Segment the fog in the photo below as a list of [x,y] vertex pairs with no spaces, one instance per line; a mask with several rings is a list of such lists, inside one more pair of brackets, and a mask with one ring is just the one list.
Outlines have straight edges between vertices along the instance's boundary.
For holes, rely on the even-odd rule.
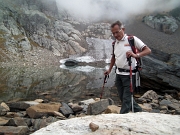
[[59,9],[64,10],[76,18],[80,18],[85,19],[98,21],[97,20],[105,19],[110,20],[110,19],[115,20],[119,19],[123,20],[127,20],[130,18],[132,18],[137,15],[145,13],[149,13],[163,11],[168,11],[178,6],[180,6],[180,1],[178,0],[56,0],[59,6]]

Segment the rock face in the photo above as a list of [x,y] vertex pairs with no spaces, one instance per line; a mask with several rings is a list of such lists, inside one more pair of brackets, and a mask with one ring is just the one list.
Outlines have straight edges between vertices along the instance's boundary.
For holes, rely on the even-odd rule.
[[170,34],[174,33],[178,28],[177,22],[171,15],[170,17],[165,15],[159,15],[161,14],[154,16],[151,15],[147,16],[146,15],[143,19],[144,23],[145,23],[149,26],[153,28],[159,30],[157,31],[161,31],[165,33]]
[[[80,56],[86,54],[86,55],[95,56],[95,60],[110,58],[111,48],[111,39],[110,24],[101,22],[97,23],[79,22],[75,20],[69,20],[67,16],[68,14],[58,8],[55,0],[50,1],[46,0],[39,0],[35,1],[29,0],[24,1],[22,0],[0,0],[0,48],[0,62],[10,62],[25,66],[30,66],[45,65],[49,63],[48,65],[59,64],[59,58],[65,58],[73,56]],[[179,74],[179,54],[168,54],[163,52],[159,52],[155,48],[152,55],[144,58],[144,69],[142,73],[142,77],[149,82],[143,83],[148,87],[180,89]],[[164,15],[158,15],[154,16],[148,16],[144,17],[144,22],[153,28],[171,34],[178,31],[178,24],[173,17]],[[174,41],[170,42],[161,41],[161,44],[167,44],[167,47],[163,47],[170,50],[173,45],[173,42],[178,43],[178,37]],[[150,37],[146,35],[146,40],[148,45],[153,44],[157,45],[153,41],[149,39]],[[169,36],[165,38],[171,39],[168,34],[164,34]],[[153,82],[159,82],[155,86]]]
[[34,50],[37,45],[44,48],[48,49],[50,51],[56,56],[66,57],[73,54],[81,54],[86,51],[86,46],[85,41],[81,34],[78,30],[74,29],[72,25],[69,23],[62,21],[59,15],[57,7],[55,0],[51,1],[52,2],[39,0],[33,2],[29,0],[27,1],[18,0],[12,1],[11,0],[5,1],[0,1],[2,3],[0,7],[1,12],[0,15],[0,29],[1,47],[3,46],[6,51],[4,52],[5,58],[9,58],[7,53],[12,53],[17,56],[22,57],[21,55],[25,54],[25,51],[29,51]]
[[102,39],[110,39],[111,37],[110,24],[108,23],[96,23],[91,25],[90,25],[85,29],[86,30],[82,32],[83,35],[87,37],[94,37]]
[[[145,80],[146,84],[144,84],[148,87],[153,87],[157,89],[174,89],[180,90],[179,83],[180,85],[180,55],[176,54],[169,54],[163,53],[163,56],[161,52],[156,50],[156,54],[152,54],[143,58],[144,66],[142,72],[142,76],[146,81]],[[154,85],[153,81],[157,82],[159,82]],[[153,85],[155,86],[152,86]]]

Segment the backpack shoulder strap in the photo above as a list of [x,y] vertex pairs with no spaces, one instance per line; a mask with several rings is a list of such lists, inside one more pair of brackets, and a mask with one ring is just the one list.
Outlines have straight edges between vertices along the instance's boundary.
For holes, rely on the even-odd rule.
[[[135,46],[134,41],[134,37],[132,35],[128,35],[128,41],[132,49],[133,53],[136,53],[134,54],[138,53],[138,50]],[[142,62],[141,58],[136,58],[137,63],[138,67],[142,67]]]
[[132,35],[128,35],[128,41],[132,49],[133,53],[135,53],[136,55],[137,51],[137,50],[134,44],[134,37]]
[[114,46],[116,42],[117,41],[113,41],[112,44],[112,49],[113,47],[112,51],[112,55],[114,55]]

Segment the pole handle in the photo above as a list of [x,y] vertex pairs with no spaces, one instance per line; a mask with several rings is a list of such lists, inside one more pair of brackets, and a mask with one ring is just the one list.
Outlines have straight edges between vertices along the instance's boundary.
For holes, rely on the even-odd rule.
[[107,80],[109,77],[109,75],[105,75],[104,80],[104,81],[101,94],[100,97],[101,100],[102,98],[102,97],[104,90],[104,86],[106,82],[107,84]]
[[132,60],[131,62],[131,57],[128,57],[127,59],[129,67],[130,65],[131,67]]
[[109,75],[105,75],[104,79],[104,83],[107,83],[107,79],[109,78]]

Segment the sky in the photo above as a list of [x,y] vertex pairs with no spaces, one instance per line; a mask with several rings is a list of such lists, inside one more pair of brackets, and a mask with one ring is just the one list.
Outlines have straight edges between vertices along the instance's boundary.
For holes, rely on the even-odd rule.
[[180,0],[55,0],[58,4],[60,9],[64,9],[74,16],[78,18],[81,18],[91,20],[98,20],[105,19],[109,20],[111,19],[115,20],[120,19],[125,20],[129,19],[129,18],[142,13],[149,12],[167,11],[172,9],[178,6],[180,6]]

